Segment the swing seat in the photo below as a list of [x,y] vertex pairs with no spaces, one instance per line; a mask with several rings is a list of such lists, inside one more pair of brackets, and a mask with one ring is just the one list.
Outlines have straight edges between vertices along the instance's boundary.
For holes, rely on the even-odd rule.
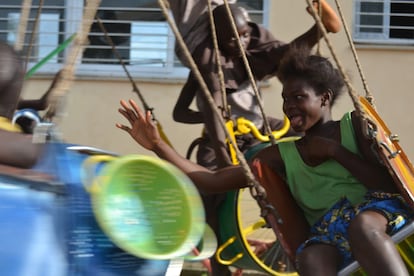
[[[297,276],[291,257],[287,255],[280,245],[281,238],[279,238],[270,226],[260,215],[260,208],[248,189],[242,189],[237,191],[227,192],[226,197],[223,203],[220,207],[219,217],[220,221],[220,245],[217,250],[216,257],[221,264],[237,267],[243,269],[260,271],[270,275],[276,275]],[[291,216],[296,216],[295,210],[302,216],[301,211],[294,200],[288,201],[292,197],[283,196],[285,192],[291,193],[281,180],[281,191],[277,193],[275,200],[286,213],[282,213],[287,222],[284,231],[291,227],[300,230],[309,228],[306,221],[303,217],[304,226],[297,220],[288,220],[287,218]],[[264,142],[254,146],[245,153],[246,160],[252,160],[256,153],[272,144],[268,142]],[[289,137],[282,140],[295,140],[299,137]],[[269,169],[268,173],[274,173]],[[307,233],[303,233],[305,238]],[[275,180],[270,177],[271,181]]]
[[[414,208],[414,170],[412,164],[401,147],[398,142],[398,136],[392,133],[375,109],[365,97],[360,97],[359,100],[370,121],[367,122],[367,133],[373,141],[375,149],[380,159],[387,168],[393,179],[395,185],[411,208]],[[392,240],[397,244],[397,247],[406,265],[410,275],[414,275],[414,219],[401,230],[392,236]],[[355,261],[341,270],[338,275],[343,276],[352,274],[363,275],[367,275],[360,269],[358,261]]]
[[273,228],[280,244],[292,263],[295,263],[295,257],[296,249],[307,239],[310,227],[302,211],[294,199],[287,185],[282,178],[278,175],[267,165],[256,158],[253,161],[252,169],[259,182],[267,192],[267,200],[276,212],[277,217],[276,219],[277,223]]
[[387,168],[390,174],[393,178],[395,184],[401,194],[409,205],[414,209],[414,168],[411,162],[399,144],[398,135],[392,133],[385,123],[374,108],[364,97],[360,97],[360,102],[371,121],[367,122],[367,133],[373,141],[374,148],[378,154],[380,159]]
[[[309,226],[301,210],[293,198],[285,182],[265,164],[258,159],[255,159],[253,170],[263,188],[272,193],[267,193],[267,199],[277,212],[278,216],[277,220],[278,222],[274,230],[280,244],[290,259],[294,264],[296,248],[306,240],[309,230]],[[414,221],[411,221],[401,230],[392,236],[392,240],[397,244],[397,247],[411,275],[414,275]],[[346,267],[339,271],[338,276],[353,275],[366,275],[360,267],[358,262],[354,261]]]

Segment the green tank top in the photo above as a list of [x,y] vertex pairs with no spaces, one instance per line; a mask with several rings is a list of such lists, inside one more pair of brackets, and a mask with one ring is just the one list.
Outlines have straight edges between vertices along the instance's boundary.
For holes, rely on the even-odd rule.
[[[303,211],[310,225],[312,225],[330,209],[341,198],[346,197],[350,200],[352,204],[360,203],[363,199],[363,197],[367,190],[365,186],[361,183],[346,169],[334,160],[329,160],[317,166],[313,167],[306,165],[303,161],[296,147],[295,142],[284,142],[278,144],[281,156],[285,164],[286,170],[287,183],[293,196]],[[359,154],[354,132],[350,111],[342,117],[340,122],[341,140],[341,144],[346,148],[354,153]]]

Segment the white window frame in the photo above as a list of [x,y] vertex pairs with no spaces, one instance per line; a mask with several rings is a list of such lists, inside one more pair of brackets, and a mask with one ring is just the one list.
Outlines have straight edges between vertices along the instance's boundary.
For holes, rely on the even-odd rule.
[[[153,21],[153,22],[138,21],[140,26],[149,26],[155,24],[161,28],[164,26],[168,29],[168,34],[166,40],[166,45],[162,45],[168,52],[166,62],[167,66],[163,67],[151,66],[139,66],[127,65],[128,72],[134,77],[155,79],[159,80],[164,79],[185,79],[188,74],[188,69],[182,66],[174,66],[174,55],[175,36],[166,22]],[[76,72],[77,76],[89,78],[99,77],[112,78],[126,78],[126,73],[120,64],[116,64],[78,63]],[[64,11],[64,20],[65,26],[63,31],[65,39],[69,37],[74,33],[78,31],[78,27],[81,22],[84,0],[65,0],[63,5],[65,6]],[[56,58],[53,58],[37,70],[34,76],[47,75],[55,74],[62,66],[62,61],[58,62]],[[269,18],[269,0],[263,0],[263,11],[261,11],[263,18],[262,25],[267,26]],[[40,20],[39,37],[42,37],[42,33],[45,29],[45,21],[48,16],[42,14]],[[30,62],[28,65],[28,70],[36,64],[36,62]],[[47,0],[45,0],[43,5],[47,5]],[[69,46],[65,51],[66,54],[69,50]],[[39,55],[38,59],[43,58]],[[37,42],[42,43],[42,41]]]
[[[390,23],[391,13],[391,3],[406,2],[408,1],[390,0],[355,0],[353,10],[354,17],[353,30],[353,39],[355,43],[370,44],[398,45],[410,45],[414,46],[414,39],[398,38],[394,38],[390,37],[391,21]],[[361,2],[383,3],[383,9],[382,13],[371,13],[371,15],[382,15],[382,25],[368,26],[370,25],[361,25]],[[382,29],[382,32],[367,32],[362,31],[360,30],[365,27],[366,28],[372,27],[376,29]],[[409,0],[413,4],[414,6],[414,1]],[[414,13],[411,15],[414,16]]]

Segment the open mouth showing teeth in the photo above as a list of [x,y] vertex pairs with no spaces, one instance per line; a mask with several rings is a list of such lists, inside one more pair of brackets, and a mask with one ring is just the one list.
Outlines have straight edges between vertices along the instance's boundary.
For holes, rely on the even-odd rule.
[[290,117],[289,118],[290,122],[292,126],[293,127],[301,125],[302,121],[302,118],[299,116],[292,116]]

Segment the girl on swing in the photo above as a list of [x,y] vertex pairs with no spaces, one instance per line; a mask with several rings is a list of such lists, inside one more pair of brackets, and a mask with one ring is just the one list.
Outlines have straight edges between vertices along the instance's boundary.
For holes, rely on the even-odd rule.
[[[309,55],[308,49],[292,49],[288,55],[282,60],[278,75],[283,85],[283,110],[290,120],[292,129],[305,134],[300,140],[276,144],[260,151],[256,156],[285,179],[295,199],[303,211],[311,228],[309,238],[297,249],[297,268],[300,275],[336,275],[339,270],[356,259],[368,275],[408,275],[407,270],[390,236],[403,227],[413,214],[396,190],[390,175],[380,163],[371,149],[371,142],[365,138],[359,115],[354,111],[346,113],[339,121],[333,120],[331,109],[343,90],[344,82],[338,70],[334,68],[328,59],[317,55]],[[117,124],[117,127],[125,131],[143,147],[154,152],[161,158],[173,163],[189,176],[201,192],[208,193],[222,192],[246,187],[248,180],[240,166],[233,166],[213,172],[182,157],[163,141],[152,121],[150,113],[144,114],[133,100],[127,102],[122,99],[119,111],[131,125]]]

